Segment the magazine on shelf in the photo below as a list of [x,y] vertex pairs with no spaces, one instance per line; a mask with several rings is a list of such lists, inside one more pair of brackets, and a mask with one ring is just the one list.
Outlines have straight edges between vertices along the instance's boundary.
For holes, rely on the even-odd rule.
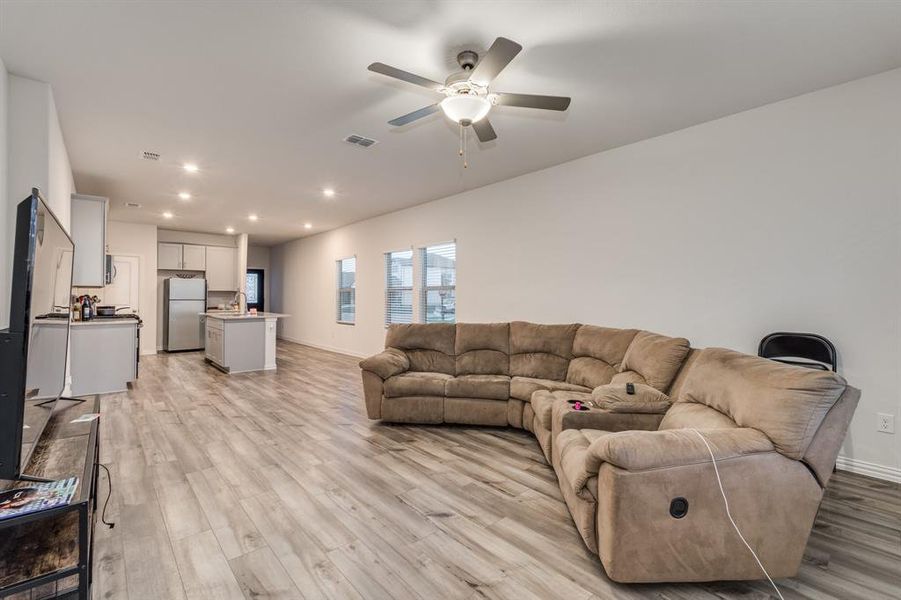
[[77,476],[68,479],[44,483],[36,483],[14,489],[0,491],[0,520],[3,520],[31,513],[42,511],[69,504],[77,490],[78,480]]

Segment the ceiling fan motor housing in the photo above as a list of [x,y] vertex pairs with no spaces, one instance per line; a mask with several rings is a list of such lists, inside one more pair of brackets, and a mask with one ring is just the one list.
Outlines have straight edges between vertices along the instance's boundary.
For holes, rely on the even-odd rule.
[[461,51],[457,56],[457,63],[466,71],[471,71],[477,64],[479,57],[476,52],[469,50]]

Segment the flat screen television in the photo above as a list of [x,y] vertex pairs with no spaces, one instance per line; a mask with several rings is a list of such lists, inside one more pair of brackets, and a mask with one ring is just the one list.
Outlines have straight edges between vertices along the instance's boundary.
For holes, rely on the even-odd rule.
[[0,479],[19,479],[65,387],[68,351],[74,244],[64,228],[46,204],[37,189],[33,189],[32,194],[17,206],[9,327],[0,333]]

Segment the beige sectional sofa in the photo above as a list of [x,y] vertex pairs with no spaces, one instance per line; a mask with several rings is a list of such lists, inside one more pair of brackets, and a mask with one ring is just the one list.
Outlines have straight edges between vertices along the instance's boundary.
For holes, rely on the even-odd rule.
[[[563,496],[586,546],[599,556],[610,578],[622,582],[693,581],[759,579],[763,574],[728,522],[708,452],[714,452],[735,519],[773,578],[791,576],[797,572],[823,491],[861,393],[834,373],[798,368],[724,349],[691,349],[688,340],[642,331],[575,324],[553,325],[516,322],[483,324],[390,325],[384,352],[361,361],[366,412],[371,419],[402,423],[491,425],[523,428],[534,433],[548,461],[555,469]],[[635,387],[633,395],[625,392],[629,382]],[[574,400],[587,405],[575,411]]]

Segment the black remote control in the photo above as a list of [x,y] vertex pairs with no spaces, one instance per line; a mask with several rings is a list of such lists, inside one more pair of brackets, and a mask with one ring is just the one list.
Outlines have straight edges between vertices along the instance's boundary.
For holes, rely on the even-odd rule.
[[634,384],[630,382],[626,384],[626,390],[627,394],[632,395],[636,394],[635,393],[635,389]]

